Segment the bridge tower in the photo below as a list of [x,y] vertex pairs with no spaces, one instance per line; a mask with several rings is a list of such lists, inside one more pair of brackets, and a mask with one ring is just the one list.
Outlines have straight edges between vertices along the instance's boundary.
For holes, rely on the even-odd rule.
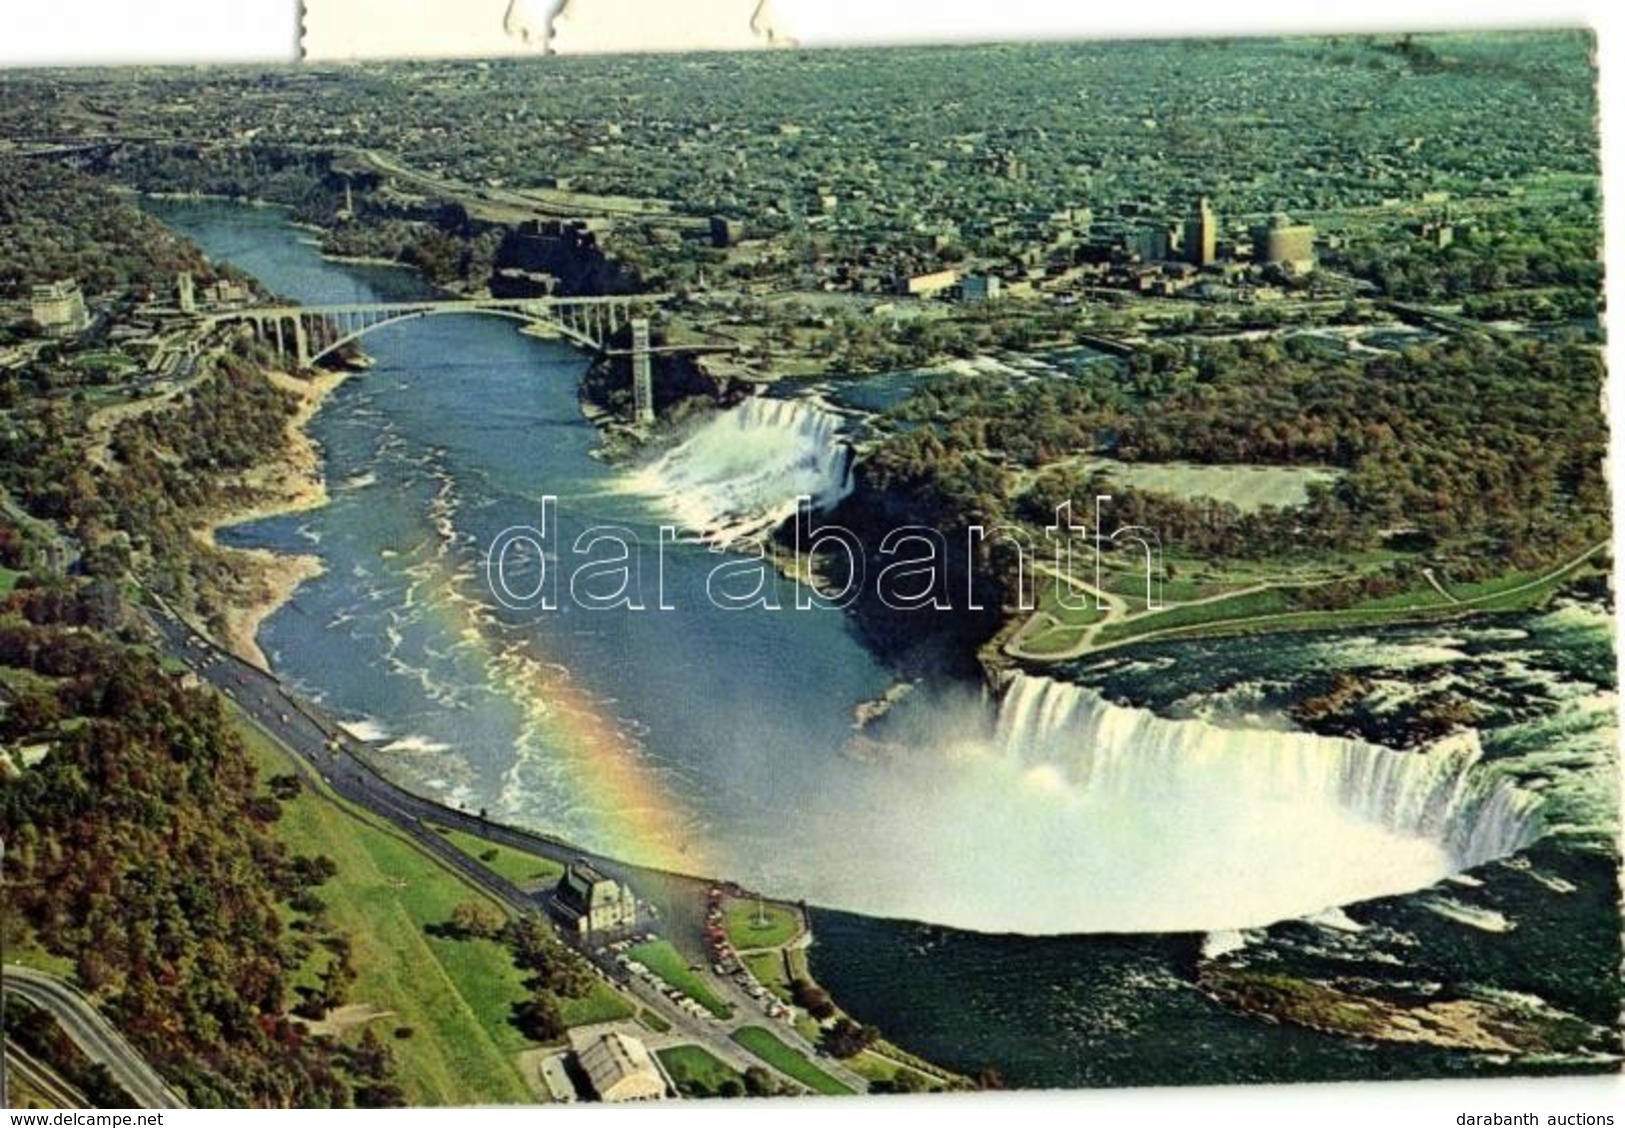
[[293,320],[295,351],[295,357],[298,368],[301,372],[310,367],[310,345],[308,331],[303,317],[296,315]]
[[650,321],[646,318],[635,318],[631,321],[632,341],[632,376],[634,400],[634,422],[640,425],[649,425],[655,421],[656,415],[653,395],[652,362],[650,336]]
[[196,306],[195,285],[193,275],[188,271],[181,271],[177,277],[177,289],[178,305],[181,312],[188,315],[196,313]]

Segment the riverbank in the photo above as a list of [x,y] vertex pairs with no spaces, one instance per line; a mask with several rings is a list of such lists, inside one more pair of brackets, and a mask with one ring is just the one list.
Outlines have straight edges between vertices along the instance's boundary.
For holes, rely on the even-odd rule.
[[218,532],[231,527],[317,509],[329,503],[321,451],[305,429],[329,397],[351,374],[347,372],[322,372],[305,380],[267,369],[264,374],[271,384],[298,397],[298,408],[288,420],[280,449],[269,460],[244,474],[240,483],[261,499],[232,509],[195,531],[203,546],[240,565],[250,586],[246,599],[237,599],[221,610],[223,644],[237,656],[265,670],[270,667],[256,640],[263,622],[289,602],[297,588],[321,575],[324,567],[318,557],[225,547],[218,543]]

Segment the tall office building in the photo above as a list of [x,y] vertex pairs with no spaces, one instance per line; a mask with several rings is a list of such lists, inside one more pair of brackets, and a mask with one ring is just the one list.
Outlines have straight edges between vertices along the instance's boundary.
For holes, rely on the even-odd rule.
[[1184,248],[1187,261],[1199,267],[1211,265],[1217,258],[1217,220],[1209,199],[1204,196],[1199,198],[1195,206],[1185,222],[1184,235]]

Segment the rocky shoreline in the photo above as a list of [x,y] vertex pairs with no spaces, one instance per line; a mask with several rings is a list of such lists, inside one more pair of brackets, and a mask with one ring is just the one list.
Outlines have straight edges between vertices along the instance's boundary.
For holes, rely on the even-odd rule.
[[348,372],[323,372],[304,380],[281,372],[265,371],[265,376],[272,384],[299,397],[298,410],[288,421],[282,446],[270,460],[246,474],[244,483],[263,499],[245,508],[234,508],[195,530],[201,543],[235,563],[255,589],[249,600],[235,600],[220,613],[224,623],[222,644],[239,657],[266,670],[269,664],[256,639],[264,621],[285,605],[300,586],[321,575],[324,567],[317,556],[223,547],[216,538],[222,529],[321,508],[329,501],[320,449],[305,429],[329,397],[349,376]]

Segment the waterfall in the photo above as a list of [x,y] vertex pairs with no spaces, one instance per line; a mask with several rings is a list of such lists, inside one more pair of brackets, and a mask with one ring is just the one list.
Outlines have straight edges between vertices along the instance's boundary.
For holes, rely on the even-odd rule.
[[843,440],[839,416],[801,402],[758,397],[717,415],[633,478],[634,489],[662,499],[685,530],[715,543],[761,538],[794,515],[798,496],[811,497],[815,508],[828,509],[850,494],[853,486],[853,451]]
[[1544,799],[1486,758],[1475,733],[1461,733],[1410,752],[1361,741],[1270,729],[1235,729],[1114,704],[1094,690],[1035,676],[1016,675],[995,702],[947,693],[916,695],[892,717],[893,742],[864,764],[862,778],[809,802],[808,822],[820,830],[788,838],[773,857],[808,884],[808,898],[845,909],[984,932],[1040,934],[1240,931],[1298,918],[1350,921],[1335,909],[1427,889],[1452,875],[1519,852],[1544,832]]
[[1399,751],[1358,740],[1289,732],[1222,728],[1203,721],[1166,720],[1146,710],[1115,706],[1090,689],[1020,674],[1009,685],[997,714],[996,747],[1023,767],[1055,770],[1077,791],[1108,802],[1140,802],[1216,785],[1239,788],[1239,798],[1263,804],[1292,803],[1311,808],[1334,807],[1394,834],[1438,843],[1456,869],[1469,869],[1527,846],[1539,834],[1538,797],[1483,766],[1478,734],[1464,731],[1416,751]]

